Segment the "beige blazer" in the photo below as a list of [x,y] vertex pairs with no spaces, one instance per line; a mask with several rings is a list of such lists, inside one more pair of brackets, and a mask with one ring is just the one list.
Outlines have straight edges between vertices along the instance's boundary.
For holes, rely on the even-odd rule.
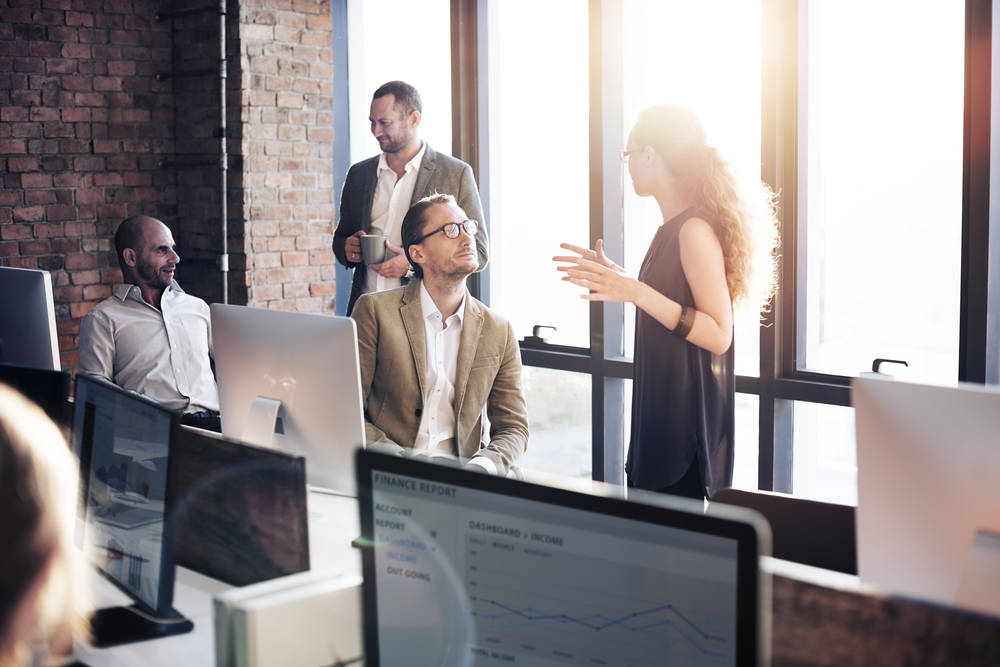
[[[426,349],[419,280],[413,280],[406,287],[364,295],[357,301],[352,316],[357,326],[367,445],[412,447],[417,435],[426,396]],[[478,454],[491,458],[501,476],[526,451],[529,429],[522,381],[520,352],[512,325],[467,293],[456,376],[455,399],[457,452],[463,464]],[[483,407],[491,424],[488,444],[483,439]]]

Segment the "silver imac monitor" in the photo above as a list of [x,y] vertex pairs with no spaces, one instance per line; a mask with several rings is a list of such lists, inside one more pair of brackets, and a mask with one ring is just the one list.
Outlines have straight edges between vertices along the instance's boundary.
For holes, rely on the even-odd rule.
[[892,594],[972,609],[1000,616],[1000,388],[966,384],[955,387],[919,385],[874,378],[855,378],[851,391],[856,412],[858,478],[857,538],[859,578]]
[[364,446],[365,438],[356,327],[351,318],[281,311],[212,303],[213,348],[218,378],[223,435],[259,446],[269,446],[306,457],[307,480],[312,487],[352,496],[356,495],[353,462],[354,450]]
[[0,333],[0,363],[54,370],[61,370],[61,366],[56,326],[52,285],[50,275],[47,271],[6,267],[0,267]]

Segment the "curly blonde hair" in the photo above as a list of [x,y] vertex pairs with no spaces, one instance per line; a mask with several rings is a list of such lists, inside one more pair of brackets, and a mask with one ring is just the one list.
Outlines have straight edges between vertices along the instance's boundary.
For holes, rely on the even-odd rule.
[[706,145],[706,133],[698,117],[688,108],[675,104],[659,104],[641,111],[632,130],[632,137],[639,146],[651,146],[675,176],[700,217],[709,223],[720,242],[724,257],[727,284],[734,306],[748,304],[765,313],[776,288],[778,232],[776,213],[776,197],[767,185],[759,182],[754,186],[742,185],[733,166],[716,148]]

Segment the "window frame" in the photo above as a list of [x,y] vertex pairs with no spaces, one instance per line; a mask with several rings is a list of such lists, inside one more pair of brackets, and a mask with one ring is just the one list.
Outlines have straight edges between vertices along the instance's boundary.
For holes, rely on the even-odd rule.
[[[806,288],[797,215],[799,12],[799,0],[761,0],[762,53],[761,179],[780,195],[781,252],[778,293],[761,327],[759,377],[736,376],[736,392],[758,396],[758,489],[792,493],[793,407],[796,401],[851,407],[850,377],[797,370],[796,360],[805,323],[804,292]],[[995,33],[1000,35],[1000,11],[993,12],[994,1],[966,0],[965,104],[960,333],[958,380],[1000,385],[1000,269],[990,271],[991,259],[1000,257],[1000,213],[991,220],[990,166],[1000,160],[1000,137],[991,138],[993,89],[1000,95],[1000,46],[993,48]],[[622,116],[621,65],[621,0],[588,0],[590,55],[590,242],[603,238],[610,253],[621,252],[623,235],[621,178],[617,155]],[[591,302],[589,349],[548,346],[521,348],[523,365],[590,374],[592,378],[592,478],[621,485],[624,481],[625,380],[632,379],[632,360],[621,354],[624,333],[622,304]],[[487,27],[490,0],[452,0],[454,135],[453,153],[473,165],[485,209],[489,212],[488,159],[488,58]],[[482,274],[483,298],[488,300],[489,268]],[[492,236],[503,234],[502,221],[490,220]],[[1000,212],[1000,182],[994,200]]]

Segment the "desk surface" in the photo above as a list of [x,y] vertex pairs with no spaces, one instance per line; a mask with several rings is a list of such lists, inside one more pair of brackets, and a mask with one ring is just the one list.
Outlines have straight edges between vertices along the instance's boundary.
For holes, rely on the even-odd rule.
[[[138,665],[184,665],[188,667],[212,667],[215,661],[214,628],[212,614],[213,595],[234,588],[229,585],[178,566],[174,594],[174,608],[194,623],[194,631],[183,635],[103,649],[79,646],[73,658],[93,667],[134,667]],[[308,495],[310,560],[312,570],[361,575],[360,553],[350,545],[360,532],[356,500],[311,491]],[[91,599],[95,608],[130,604],[130,600],[110,583],[94,572],[92,578]]]
[[[809,667],[874,664],[887,665],[1000,665],[1000,620],[942,607],[887,598],[858,583],[858,578],[767,558],[762,566],[773,575],[772,666]],[[92,667],[175,666],[212,667],[215,655],[212,613],[212,596],[233,587],[183,568],[177,568],[174,607],[196,624],[193,633],[106,649],[79,648],[74,657]],[[308,500],[309,511],[320,514],[309,521],[311,569],[361,575],[360,553],[349,544],[360,532],[356,500],[310,492]],[[96,574],[92,598],[96,607],[128,604],[124,595]]]

